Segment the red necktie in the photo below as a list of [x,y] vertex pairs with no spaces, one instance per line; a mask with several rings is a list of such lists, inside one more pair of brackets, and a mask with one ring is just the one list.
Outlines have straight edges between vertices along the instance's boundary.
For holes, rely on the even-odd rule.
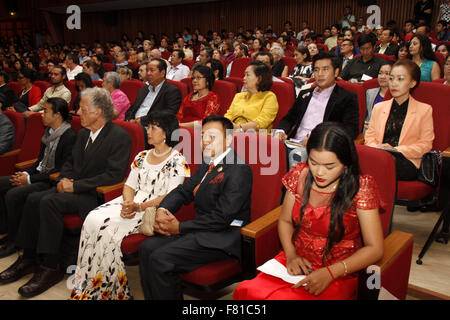
[[[213,162],[211,162],[208,168],[207,174],[211,173],[215,166]],[[200,183],[195,187],[193,192],[194,196],[195,197],[199,187],[201,183]]]

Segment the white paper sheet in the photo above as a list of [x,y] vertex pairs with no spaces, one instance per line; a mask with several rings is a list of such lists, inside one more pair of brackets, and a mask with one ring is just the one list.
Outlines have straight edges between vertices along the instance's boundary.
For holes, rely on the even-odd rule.
[[306,277],[305,275],[301,275],[293,276],[288,274],[286,267],[276,260],[275,259],[271,259],[256,269],[267,274],[280,278],[286,282],[290,283],[295,284],[302,280]]

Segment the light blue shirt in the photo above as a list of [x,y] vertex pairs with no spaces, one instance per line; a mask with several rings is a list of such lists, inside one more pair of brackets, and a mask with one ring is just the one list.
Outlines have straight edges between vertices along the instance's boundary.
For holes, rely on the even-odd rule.
[[148,93],[140,107],[136,113],[135,117],[136,119],[147,115],[152,105],[160,90],[162,86],[165,81],[163,81],[155,88],[154,89],[152,85],[149,85],[149,93]]

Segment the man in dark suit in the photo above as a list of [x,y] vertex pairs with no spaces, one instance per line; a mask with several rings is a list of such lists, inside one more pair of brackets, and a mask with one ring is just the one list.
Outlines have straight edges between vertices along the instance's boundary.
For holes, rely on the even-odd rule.
[[[326,121],[340,122],[344,124],[352,138],[355,139],[359,132],[359,111],[356,93],[355,94],[340,87],[336,84],[336,79],[339,74],[339,62],[336,56],[329,53],[320,53],[314,57],[313,65],[314,77],[316,81],[317,87],[305,90],[299,92],[298,96],[293,106],[281,120],[274,131],[274,135],[283,140],[289,139],[299,146],[293,151],[299,156],[296,162],[306,160],[306,143],[310,133],[319,123]],[[291,168],[294,163],[290,161],[289,165]],[[291,155],[291,150],[288,150],[287,154]]]
[[[33,278],[19,289],[19,293],[24,297],[32,297],[45,291],[63,279],[64,274],[58,266],[59,262],[58,254],[60,247],[64,226],[63,222],[64,214],[71,213],[78,213],[83,219],[93,209],[99,205],[96,188],[100,186],[116,184],[124,179],[127,171],[131,146],[131,138],[123,128],[111,122],[114,112],[114,105],[109,93],[105,88],[89,88],[82,91],[79,112],[83,128],[79,132],[69,160],[63,166],[56,186],[48,190],[31,194],[27,199],[23,213],[23,217],[16,238],[16,245],[24,250],[24,254],[10,267],[0,274],[0,278],[3,283],[14,281],[29,273],[34,273]],[[36,268],[37,254],[42,256],[42,263]]]
[[144,127],[148,127],[149,117],[151,113],[164,111],[175,115],[177,114],[181,104],[181,92],[176,86],[165,81],[167,65],[162,59],[154,58],[147,65],[147,81],[149,82],[149,86],[145,86],[140,89],[134,102],[127,111],[125,115],[126,122],[127,121],[138,123]]
[[380,38],[381,43],[376,46],[375,48],[375,52],[387,55],[391,55],[396,56],[398,52],[399,48],[400,47],[396,44],[391,43],[392,40],[394,35],[394,31],[390,29],[386,29],[382,31]]
[[3,94],[5,97],[4,101],[1,107],[3,111],[4,110],[8,109],[7,108],[12,106],[18,99],[13,90],[6,85],[6,82],[7,84],[9,78],[7,73],[1,70],[0,75],[0,94]]
[[[169,193],[161,203],[157,211],[155,222],[155,230],[158,234],[148,239],[142,243],[139,249],[140,265],[140,273],[145,299],[182,299],[181,281],[178,274],[188,272],[206,264],[227,259],[231,257],[241,258],[240,227],[250,222],[250,207],[252,184],[252,173],[250,167],[242,161],[230,147],[233,140],[232,133],[233,125],[228,119],[215,115],[203,119],[202,134],[202,145],[204,161],[189,180]],[[173,214],[184,204],[188,204],[195,201],[195,219],[179,222]]]
[[61,98],[49,98],[44,105],[44,110],[42,121],[47,128],[42,138],[40,152],[37,160],[26,170],[17,172],[11,176],[6,176],[0,177],[0,233],[7,233],[8,235],[4,245],[0,246],[0,258],[8,256],[17,251],[15,250],[14,242],[21,219],[22,215],[23,206],[27,198],[31,193],[46,190],[52,187],[53,184],[49,177],[50,174],[60,171],[63,163],[69,159],[76,139],[76,133],[73,131],[69,122],[69,108],[67,102]]

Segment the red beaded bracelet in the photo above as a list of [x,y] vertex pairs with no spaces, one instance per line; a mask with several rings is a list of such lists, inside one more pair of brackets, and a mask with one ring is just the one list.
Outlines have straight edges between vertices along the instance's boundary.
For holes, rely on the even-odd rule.
[[327,265],[326,268],[330,274],[334,282],[335,279],[331,271]]

